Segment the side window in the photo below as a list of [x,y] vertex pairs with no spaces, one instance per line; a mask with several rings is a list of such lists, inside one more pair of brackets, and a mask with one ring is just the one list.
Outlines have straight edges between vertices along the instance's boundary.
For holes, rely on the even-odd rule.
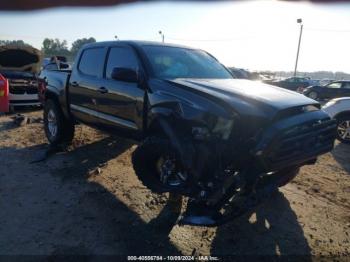
[[350,82],[344,82],[342,88],[350,89]]
[[112,47],[110,50],[108,57],[106,69],[106,77],[107,79],[111,79],[111,75],[113,70],[113,68],[118,67],[128,68],[132,69],[137,70],[138,66],[138,62],[137,58],[132,49],[125,47]]
[[103,69],[104,61],[104,49],[105,48],[102,47],[98,48],[93,48],[84,50],[81,57],[78,67],[79,71],[84,74],[89,76],[98,77],[101,73]]
[[334,82],[336,83],[332,83],[327,86],[329,88],[340,88],[342,84],[338,82]]

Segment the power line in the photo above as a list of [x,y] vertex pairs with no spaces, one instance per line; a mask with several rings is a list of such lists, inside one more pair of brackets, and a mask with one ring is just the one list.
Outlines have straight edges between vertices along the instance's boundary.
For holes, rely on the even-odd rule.
[[256,38],[260,36],[245,36],[243,37],[228,38],[216,39],[187,39],[181,38],[167,37],[167,39],[178,41],[182,41],[197,42],[225,42],[234,41],[246,38]]
[[[265,38],[275,34],[272,31],[271,34],[267,34],[261,35],[261,34],[242,36],[226,38],[208,39],[191,39],[172,37],[167,37],[168,39],[178,41],[199,42],[226,42],[235,41],[243,39],[256,38]],[[342,30],[332,29],[312,28],[308,28],[304,27],[304,30],[311,31],[331,32],[338,33],[350,33],[350,30]],[[290,31],[286,31],[284,32],[279,32],[278,34],[279,38],[282,35],[290,35]]]
[[[6,34],[0,33],[0,38],[10,37],[15,38],[19,38],[36,39],[43,39],[48,38],[57,39],[55,38],[61,39],[58,37],[42,36],[38,36],[22,35]],[[68,38],[64,38],[63,40],[74,41],[78,39]]]
[[[255,38],[262,38],[267,36],[265,35],[257,34],[255,35],[249,35],[233,37],[225,38],[226,37],[221,38],[193,39],[179,38],[177,37],[167,36],[167,39],[175,41],[192,42],[230,42],[244,39]],[[46,38],[57,38],[62,39],[59,37],[42,36],[24,35],[7,34],[0,33],[0,39],[4,39],[8,37],[22,39],[40,39],[44,40]],[[304,30],[311,31],[327,32],[336,33],[350,33],[350,29],[348,30],[332,29],[320,28],[304,27]],[[63,40],[67,40],[73,42],[78,39],[68,38],[63,37]],[[284,32],[279,32],[278,36],[285,35],[289,35],[288,31]],[[153,41],[158,39],[156,39],[151,38]]]
[[314,28],[304,28],[305,30],[312,31],[330,32],[341,33],[350,33],[350,30],[346,30],[330,29]]

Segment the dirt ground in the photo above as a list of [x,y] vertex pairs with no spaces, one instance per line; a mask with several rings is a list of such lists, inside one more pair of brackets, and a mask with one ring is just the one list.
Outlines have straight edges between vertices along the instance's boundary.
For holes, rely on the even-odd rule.
[[[18,128],[8,116],[1,116],[0,123],[0,254],[4,255],[25,254],[46,256],[75,254],[114,255],[211,255],[299,255],[306,260],[321,255],[328,257],[336,255],[350,259],[350,146],[337,143],[333,152],[320,157],[316,165],[304,167],[297,178],[257,209],[255,213],[248,214],[224,226],[216,228],[206,228],[176,225],[177,213],[170,211],[170,205],[174,212],[174,202],[167,202],[167,195],[160,196],[153,194],[142,185],[135,176],[130,161],[130,156],[135,147],[131,141],[110,137],[83,125],[77,126],[73,147],[66,152],[54,154],[44,161],[31,164],[42,156],[47,148],[47,142],[44,135],[42,123],[31,123]],[[41,117],[42,111],[24,113],[30,116]]]

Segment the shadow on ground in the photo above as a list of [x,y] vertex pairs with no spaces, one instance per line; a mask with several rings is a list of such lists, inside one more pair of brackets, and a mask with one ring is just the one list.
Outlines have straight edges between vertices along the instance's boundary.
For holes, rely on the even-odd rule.
[[[2,215],[0,217],[0,250],[5,254],[42,254],[47,256],[64,255],[110,254],[117,255],[180,255],[181,251],[169,240],[169,235],[179,215],[181,202],[169,201],[156,218],[146,223],[132,209],[117,198],[114,194],[98,183],[89,182],[89,172],[120,155],[132,146],[131,142],[116,138],[106,138],[80,147],[72,151],[56,154],[44,162],[29,164],[45,148],[44,144],[22,149],[6,149],[0,153],[0,158],[7,156],[9,160],[4,170],[0,170],[0,185],[4,185],[0,191]],[[302,254],[306,260],[310,253],[310,249],[296,215],[291,208],[288,201],[281,192],[264,204],[256,211],[254,220],[250,213],[226,225],[217,228],[216,235],[208,252],[214,255],[245,255]],[[138,187],[130,187],[131,194],[139,194]],[[115,170],[115,177],[126,175],[119,170]]]
[[346,170],[349,175],[350,173],[350,144],[338,143],[335,147],[332,152],[331,152],[335,160],[341,165],[344,170]]
[[310,255],[311,250],[304,236],[303,230],[297,221],[297,217],[283,193],[276,192],[272,199],[268,200],[255,211],[245,215],[232,222],[217,229],[216,236],[212,244],[212,248],[211,253],[215,255],[239,255],[252,255],[263,256],[259,258],[266,256],[277,255],[302,255],[301,259],[305,261],[311,260]]
[[180,210],[174,213],[174,201],[169,201],[164,207],[159,215],[149,223],[143,222],[136,213],[120,201],[112,194],[98,183],[91,182],[87,182],[87,173],[91,170],[99,166],[103,165],[109,160],[115,158],[133,145],[131,142],[116,138],[106,138],[97,142],[83,146],[71,152],[67,153],[65,157],[74,159],[75,164],[71,167],[52,172],[58,176],[58,172],[66,178],[68,176],[76,178],[85,193],[88,186],[88,194],[85,194],[82,200],[84,203],[84,208],[89,208],[88,212],[90,221],[93,216],[101,220],[98,227],[106,234],[101,236],[95,240],[109,245],[110,241],[119,243],[115,253],[126,255],[143,255],[166,254],[181,254],[169,241],[168,236],[179,215]]
[[[35,152],[42,150],[46,147],[42,145],[23,149],[15,149],[18,159],[22,154],[22,166],[9,163],[8,168],[16,172],[9,173],[4,170],[0,177],[1,184],[13,188],[9,191],[0,191],[3,195],[2,214],[0,218],[0,248],[3,254],[40,254],[63,255],[76,254],[80,255],[91,254],[146,255],[163,254],[180,255],[180,251],[170,243],[168,236],[179,214],[174,211],[174,201],[169,201],[158,216],[149,223],[145,223],[139,216],[107,190],[99,184],[88,181],[88,172],[127,150],[132,144],[124,140],[117,141],[112,138],[106,138],[99,141],[80,147],[73,151],[58,154],[54,156],[45,163],[29,164],[24,159],[35,158]],[[13,153],[11,147],[5,150],[10,158]],[[54,166],[65,163],[69,165],[64,167]],[[26,172],[17,172],[22,169],[27,170]],[[27,184],[31,186],[21,188]],[[11,194],[16,196],[11,199]]]

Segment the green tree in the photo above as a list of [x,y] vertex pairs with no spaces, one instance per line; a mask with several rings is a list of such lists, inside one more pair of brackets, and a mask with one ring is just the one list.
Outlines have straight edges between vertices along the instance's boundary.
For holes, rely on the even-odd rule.
[[72,43],[72,46],[70,50],[73,57],[76,56],[76,55],[81,47],[85,44],[92,43],[96,42],[96,39],[92,37],[88,38],[84,38],[78,39]]
[[53,39],[45,38],[42,45],[42,50],[46,57],[47,56],[52,56],[56,55],[65,56],[70,56],[70,52],[68,49],[67,45],[67,41],[65,40]]
[[0,45],[13,45],[24,46],[28,46],[32,47],[31,45],[27,43],[22,40],[0,40]]

